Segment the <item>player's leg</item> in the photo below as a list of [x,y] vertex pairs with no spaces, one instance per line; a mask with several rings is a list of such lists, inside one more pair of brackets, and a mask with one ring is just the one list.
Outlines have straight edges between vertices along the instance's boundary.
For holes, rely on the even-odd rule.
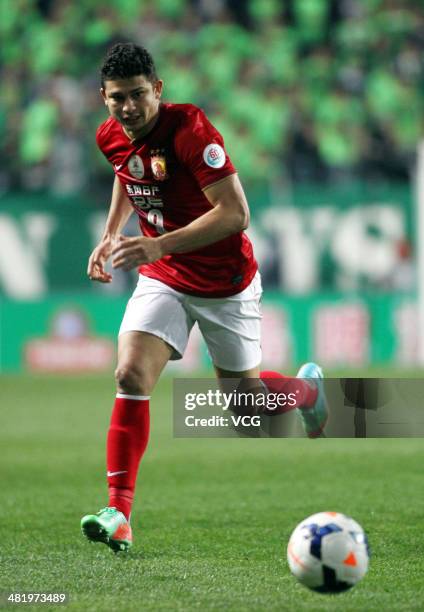
[[[327,410],[322,379],[322,370],[315,364],[304,364],[296,377],[288,377],[276,372],[259,372],[259,364],[261,360],[260,333],[260,300],[262,292],[260,284],[260,277],[255,277],[250,286],[240,294],[220,301],[215,299],[213,305],[203,304],[197,300],[194,304],[199,327],[206,340],[218,378],[230,391],[231,384],[223,381],[235,378],[242,379],[243,391],[263,392],[264,388],[273,393],[295,394],[296,402],[293,408],[297,407],[308,437],[318,437],[324,428],[327,418]],[[267,414],[279,414],[287,411],[287,406],[282,407]],[[249,378],[256,378],[256,382],[248,382]],[[258,385],[259,377],[262,384]]]
[[150,394],[168,360],[181,358],[186,346],[190,330],[193,324],[183,308],[181,295],[159,282],[141,276],[137,287],[127,306],[119,335],[116,375],[117,392],[111,418],[107,441],[107,474],[109,490],[109,505],[96,515],[87,515],[82,521],[83,532],[90,540],[106,542],[114,550],[128,549],[131,544],[131,531],[129,520],[139,464],[147,445],[149,434],[149,404]]
[[239,371],[235,371],[223,369],[218,366],[214,363],[214,367],[217,377],[220,379],[235,379],[233,378],[260,379],[260,369],[259,365],[254,367],[247,370]]
[[120,335],[118,345],[118,362],[115,374],[117,390],[107,438],[107,476],[109,492],[109,506],[114,506],[129,519],[133,502],[138,466],[147,446],[150,428],[150,396],[163,369],[173,353],[173,348],[160,338],[150,333],[135,331],[130,331]]
[[117,394],[149,396],[152,392],[163,369],[174,353],[174,348],[162,339],[150,332],[140,331],[130,331],[120,334],[118,340],[118,359],[115,374]]
[[[313,362],[305,364],[300,368],[296,377],[290,377],[274,371],[259,371],[259,367],[244,371],[231,371],[220,368],[215,365],[215,370],[218,378],[222,381],[220,385],[226,387],[228,392],[235,389],[231,386],[231,379],[239,379],[238,391],[254,393],[271,393],[275,395],[284,394],[285,397],[294,397],[297,401],[292,405],[284,405],[280,408],[275,408],[275,402],[272,410],[264,409],[264,413],[269,416],[281,414],[296,408],[306,433],[311,438],[321,437],[328,418],[328,408],[325,394],[322,368]],[[262,386],[257,385],[257,379],[260,379]],[[261,412],[257,410],[251,412]]]
[[148,443],[150,424],[149,405],[150,395],[162,371],[172,354],[173,348],[161,339],[149,333],[136,331],[130,331],[120,335],[118,345],[118,362],[115,374],[116,378],[117,392],[112,412],[107,439],[107,475],[109,498],[107,506],[95,515],[88,515],[83,518],[81,524],[83,532],[91,541],[100,541],[106,543],[114,550],[128,550],[132,543],[132,531],[129,523],[139,465]]

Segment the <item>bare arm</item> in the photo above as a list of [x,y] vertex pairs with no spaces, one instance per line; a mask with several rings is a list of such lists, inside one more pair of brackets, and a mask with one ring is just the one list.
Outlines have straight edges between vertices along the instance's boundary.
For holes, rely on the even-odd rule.
[[187,252],[217,242],[248,227],[249,219],[248,206],[238,175],[233,174],[218,182],[211,185],[204,190],[204,194],[214,208],[198,218],[185,227],[161,236],[158,240],[161,245],[164,254]]
[[114,258],[112,264],[116,268],[130,269],[143,263],[150,263],[168,254],[189,252],[219,241],[248,227],[249,221],[249,214],[248,205],[238,175],[234,174],[205,188],[204,193],[213,208],[183,228],[162,235],[156,238],[139,237],[135,238],[122,238],[112,251]]
[[102,239],[109,237],[114,237],[118,236],[128,220],[133,210],[130,202],[117,176],[115,176],[113,187],[110,207]]
[[133,209],[124,190],[117,176],[115,176],[113,187],[110,207],[103,234],[101,240],[92,253],[89,259],[87,273],[90,279],[106,283],[111,282],[113,276],[105,271],[104,266],[111,254],[113,246],[131,214]]

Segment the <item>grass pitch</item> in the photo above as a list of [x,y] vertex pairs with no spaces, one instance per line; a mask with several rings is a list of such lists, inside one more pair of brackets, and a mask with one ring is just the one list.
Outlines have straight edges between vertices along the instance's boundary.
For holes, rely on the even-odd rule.
[[[300,439],[172,439],[171,378],[163,378],[152,399],[152,434],[149,448],[142,462],[132,522],[136,543],[128,556],[115,556],[104,544],[88,544],[79,533],[80,517],[105,505],[105,438],[114,392],[112,377],[58,378],[0,377],[1,423],[0,429],[2,501],[1,508],[0,591],[68,592],[70,610],[164,610],[341,611],[422,610],[424,598],[423,489],[423,440],[332,439],[312,441]],[[328,509],[346,512],[360,522],[368,533],[373,554],[368,576],[350,592],[332,596],[315,594],[298,585],[289,573],[284,552],[290,532],[300,520],[312,513]],[[44,605],[40,609],[58,608]]]

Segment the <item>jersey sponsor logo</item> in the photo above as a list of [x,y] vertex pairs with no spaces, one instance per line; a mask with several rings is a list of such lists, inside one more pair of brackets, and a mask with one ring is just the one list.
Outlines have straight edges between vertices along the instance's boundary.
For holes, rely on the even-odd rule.
[[218,169],[224,166],[226,157],[224,149],[218,144],[213,143],[206,146],[203,152],[203,158],[206,164],[211,167]]
[[139,155],[133,155],[129,160],[128,167],[130,174],[134,177],[138,179],[142,179],[144,175],[144,167],[142,159]]
[[147,211],[153,208],[163,208],[163,201],[160,195],[160,187],[153,185],[148,185],[126,184],[126,191],[134,207],[140,211]]
[[163,149],[151,150],[151,167],[153,176],[156,180],[161,181],[165,180],[170,177],[167,172],[166,161]]

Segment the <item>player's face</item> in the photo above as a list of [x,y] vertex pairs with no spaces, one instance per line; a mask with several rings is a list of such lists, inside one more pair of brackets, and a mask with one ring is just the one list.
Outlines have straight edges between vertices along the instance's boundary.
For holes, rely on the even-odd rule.
[[126,132],[133,138],[140,136],[149,131],[157,118],[160,99],[163,84],[161,80],[156,81],[152,83],[143,74],[126,79],[105,81],[104,86],[100,91],[111,115],[122,124]]

